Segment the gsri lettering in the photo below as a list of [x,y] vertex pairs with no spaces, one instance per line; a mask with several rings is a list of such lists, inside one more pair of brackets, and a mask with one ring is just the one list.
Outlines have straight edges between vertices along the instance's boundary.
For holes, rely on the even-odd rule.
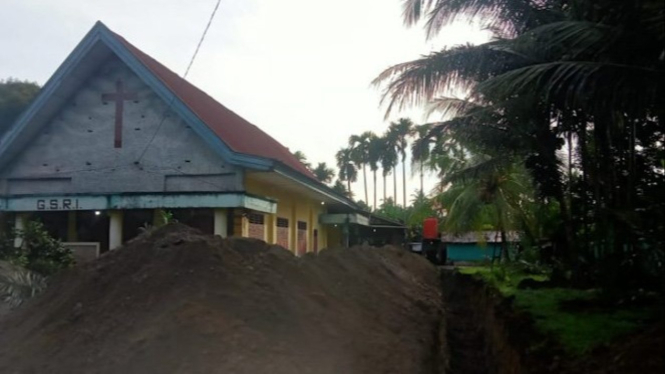
[[39,199],[36,203],[37,210],[76,210],[80,209],[78,199]]

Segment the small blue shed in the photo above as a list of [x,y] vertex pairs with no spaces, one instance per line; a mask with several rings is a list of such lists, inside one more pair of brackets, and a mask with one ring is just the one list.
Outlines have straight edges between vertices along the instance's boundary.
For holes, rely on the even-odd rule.
[[[491,260],[493,255],[499,257],[501,248],[501,235],[499,231],[479,231],[457,234],[442,234],[442,242],[446,243],[448,261],[459,262]],[[514,231],[506,232],[506,238],[509,248],[514,247],[519,240],[519,234]]]

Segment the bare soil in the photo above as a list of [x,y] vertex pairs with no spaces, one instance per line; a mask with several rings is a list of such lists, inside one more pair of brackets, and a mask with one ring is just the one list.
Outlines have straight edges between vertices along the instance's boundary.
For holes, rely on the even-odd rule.
[[224,239],[208,236],[181,225],[167,225],[94,262],[67,272],[53,282],[46,292],[0,321],[0,373],[316,373],[320,374],[335,373],[434,373],[437,366],[436,338],[442,309],[437,270],[422,258],[395,248],[371,248],[333,249],[298,258],[282,248],[251,239]]

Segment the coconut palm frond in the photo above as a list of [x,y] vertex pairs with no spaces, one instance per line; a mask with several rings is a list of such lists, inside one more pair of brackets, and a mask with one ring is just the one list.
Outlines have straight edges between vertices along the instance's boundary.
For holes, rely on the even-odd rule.
[[543,95],[548,101],[574,108],[586,108],[590,110],[600,108],[610,108],[621,109],[632,112],[643,112],[656,106],[663,87],[651,83],[661,77],[661,71],[654,69],[638,66],[586,61],[557,61],[528,66],[513,70],[482,82],[477,88],[479,92],[494,97],[509,97],[515,95]]
[[435,0],[405,0],[403,4],[403,12],[402,12],[404,23],[407,27],[413,26],[418,23],[421,19],[431,8]]
[[31,298],[43,291],[47,287],[46,278],[41,275],[26,269],[17,267],[13,267],[10,269],[4,269],[0,276],[0,297],[12,307],[15,307],[21,304],[26,300]]
[[517,0],[437,0],[436,4],[430,8],[426,25],[427,36],[431,38],[437,35],[443,27],[455,21],[463,19],[468,20],[472,19],[478,22],[485,28],[491,29],[500,35],[513,35],[541,24],[561,17],[561,2],[556,0],[531,1]]
[[642,15],[640,18],[642,29],[654,35],[655,39],[661,43],[661,49],[662,47],[662,43],[665,38],[665,27],[662,26],[665,24],[665,6],[663,2],[659,0],[653,0],[651,1],[644,2],[642,11]]
[[474,180],[478,179],[482,176],[497,172],[497,171],[510,165],[514,162],[514,158],[510,155],[506,155],[504,156],[491,157],[483,156],[477,156],[480,160],[475,163],[474,164],[445,177],[443,181],[446,183],[462,183],[469,180]]
[[604,52],[620,37],[621,33],[619,29],[594,22],[567,20],[542,25],[529,31],[510,41],[511,49],[517,53],[521,53],[539,61],[546,61],[564,55],[569,59],[584,58],[592,58]]
[[479,107],[480,105],[469,99],[462,99],[451,97],[437,97],[427,104],[427,110],[426,115],[429,116],[435,113],[440,113],[442,117],[449,116],[456,116],[467,112],[473,108]]
[[497,41],[474,46],[470,45],[458,46],[425,56],[420,59],[396,65],[384,70],[372,83],[376,86],[385,86],[381,104],[388,103],[386,118],[393,109],[400,109],[410,106],[424,105],[430,102],[436,97],[445,95],[447,90],[452,87],[470,90],[477,82],[488,78],[498,72],[505,72],[511,67],[524,65],[526,61],[516,61],[515,55],[494,47],[505,42]]

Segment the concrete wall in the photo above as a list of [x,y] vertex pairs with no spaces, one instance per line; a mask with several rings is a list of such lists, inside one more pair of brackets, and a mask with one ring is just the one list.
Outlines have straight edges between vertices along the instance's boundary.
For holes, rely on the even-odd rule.
[[327,226],[319,224],[319,215],[325,213],[325,206],[321,205],[320,201],[307,198],[283,188],[276,186],[270,186],[264,183],[252,179],[250,174],[245,177],[245,186],[248,193],[271,198],[277,200],[277,210],[276,217],[288,219],[290,232],[289,241],[289,249],[295,253],[297,242],[297,222],[302,221],[307,223],[307,252],[312,252],[314,249],[313,241],[314,235],[314,230],[318,230],[318,238],[317,242],[319,251],[327,246]]
[[[27,148],[0,173],[0,194],[12,195],[35,194],[205,191],[242,191],[242,171],[225,163],[220,157],[207,147],[197,134],[172,112],[165,116],[167,105],[119,60],[115,57],[103,65],[95,75],[85,83],[52,120],[36,136]],[[119,78],[123,81],[125,90],[138,93],[138,101],[124,101],[122,148],[114,148],[115,102],[102,102],[102,94],[116,92],[116,82]],[[144,150],[146,154],[136,164]]]

